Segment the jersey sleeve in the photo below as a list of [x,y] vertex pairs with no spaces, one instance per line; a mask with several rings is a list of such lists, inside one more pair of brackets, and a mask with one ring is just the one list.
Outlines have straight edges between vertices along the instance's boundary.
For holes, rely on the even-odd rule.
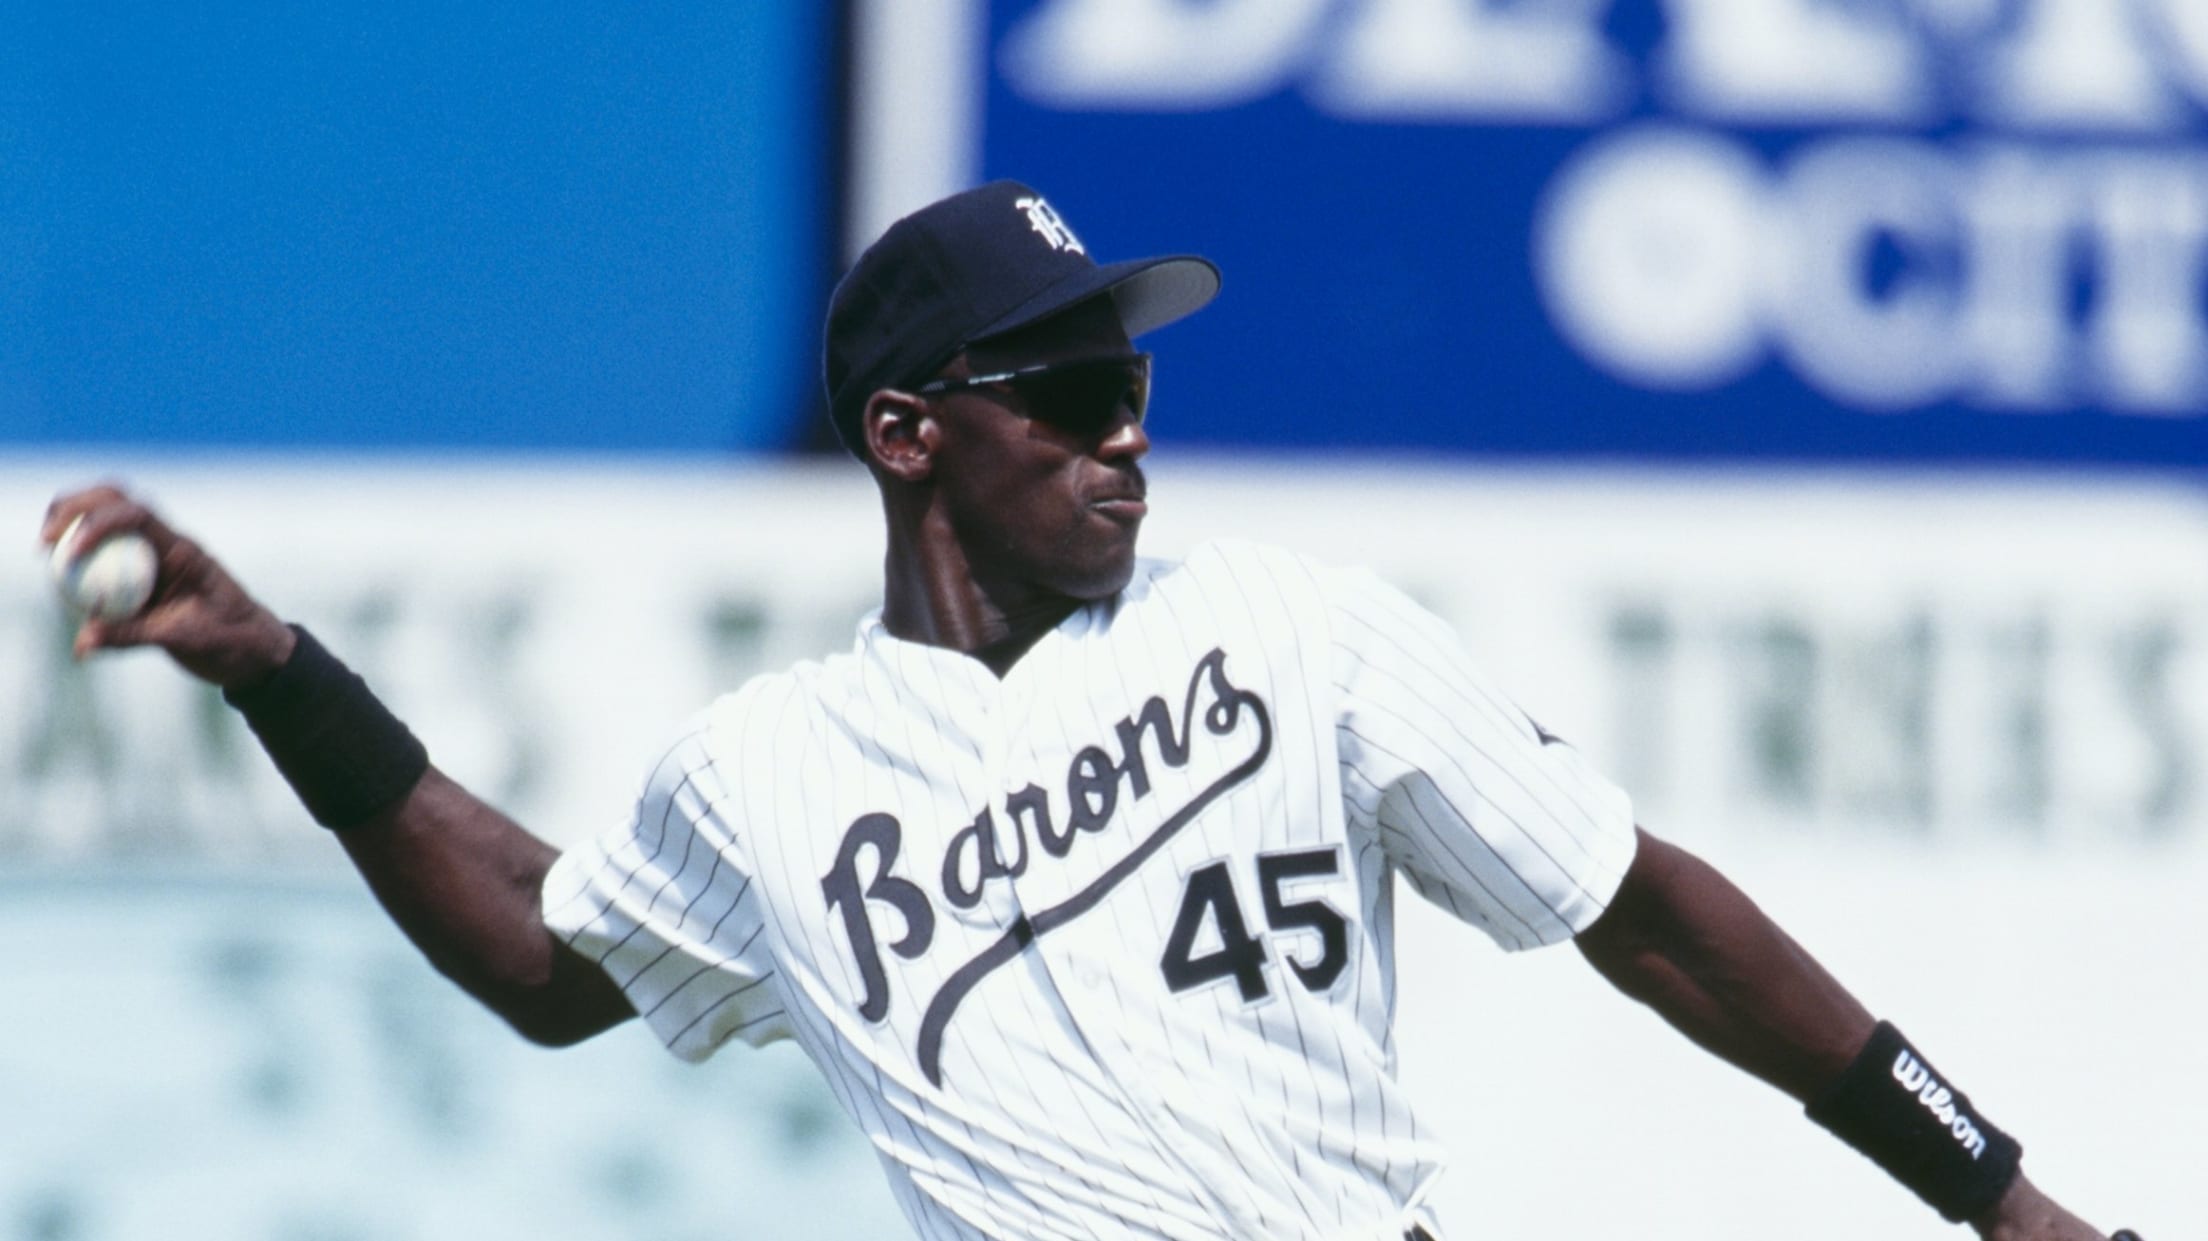
[[1337,738],[1349,810],[1375,826],[1383,850],[1416,890],[1513,950],[1559,942],[1582,931],[1606,909],[1635,853],[1636,837],[1629,799],[1569,745],[1541,729],[1490,681],[1446,623],[1370,573],[1334,571],[1328,579]]
[[751,881],[736,827],[725,818],[734,804],[712,752],[712,727],[701,718],[698,728],[672,747],[656,765],[629,821],[557,858],[541,889],[545,924],[575,951],[602,967],[667,1047],[685,1060],[703,1060],[733,1037],[757,1045],[790,1034],[764,923],[765,914]]

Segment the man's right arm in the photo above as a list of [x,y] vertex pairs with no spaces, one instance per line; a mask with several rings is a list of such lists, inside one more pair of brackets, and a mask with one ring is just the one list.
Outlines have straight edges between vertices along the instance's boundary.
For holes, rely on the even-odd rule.
[[335,834],[387,912],[436,968],[534,1042],[558,1047],[580,1042],[635,1015],[620,989],[596,965],[573,952],[543,924],[538,897],[557,852],[432,767],[397,806],[367,823]]
[[[543,924],[539,893],[557,851],[431,767],[404,792],[363,821],[335,834],[383,906],[433,965],[533,1041],[555,1046],[576,1043],[635,1015],[624,995],[598,967],[572,951]],[[102,486],[62,496],[50,506],[41,537],[51,544],[80,516],[79,545],[88,548],[114,534],[133,530],[152,541],[160,565],[154,597],[143,612],[124,621],[86,620],[75,637],[75,650],[80,659],[100,650],[154,645],[168,652],[186,671],[226,690],[247,692],[271,678],[299,653],[293,630],[249,595],[214,559],[116,487]]]

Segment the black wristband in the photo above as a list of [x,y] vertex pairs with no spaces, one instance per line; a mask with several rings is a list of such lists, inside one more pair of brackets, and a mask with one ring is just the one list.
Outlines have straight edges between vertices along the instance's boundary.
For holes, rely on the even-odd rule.
[[1857,1058],[1806,1107],[1807,1115],[1879,1165],[1954,1223],[1971,1219],[2000,1200],[2018,1173],[2022,1146],[1983,1117],[1966,1097],[1926,1062],[1892,1024],[1881,1021]]
[[407,795],[429,767],[426,749],[357,676],[300,626],[292,625],[297,644],[289,660],[270,678],[244,689],[224,690],[225,701],[238,710],[316,822],[335,831],[360,826]]

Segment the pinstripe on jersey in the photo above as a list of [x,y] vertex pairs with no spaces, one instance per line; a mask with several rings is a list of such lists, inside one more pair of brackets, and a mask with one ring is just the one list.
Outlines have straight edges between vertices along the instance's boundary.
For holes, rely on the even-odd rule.
[[1512,950],[1564,940],[1598,916],[1631,861],[1634,840],[1626,798],[1499,694],[1441,622],[1369,574],[1328,569],[1275,549],[1221,541],[1174,563],[1144,560],[1124,593],[1073,614],[1000,679],[967,655],[895,639],[869,617],[852,653],[755,679],[707,710],[653,771],[632,821],[561,858],[544,887],[547,924],[610,973],[673,1052],[700,1060],[730,1040],[798,1039],[878,1151],[898,1200],[921,1238],[1397,1238],[1413,1222],[1442,1157],[1394,1080],[1392,873]]

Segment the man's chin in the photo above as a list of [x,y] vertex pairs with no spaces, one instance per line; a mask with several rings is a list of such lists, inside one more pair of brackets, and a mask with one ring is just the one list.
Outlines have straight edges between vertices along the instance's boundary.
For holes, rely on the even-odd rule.
[[1066,595],[1084,602],[1094,602],[1114,596],[1124,589],[1132,579],[1135,560],[1131,539],[1123,554],[1116,555],[1072,577],[1061,587]]

